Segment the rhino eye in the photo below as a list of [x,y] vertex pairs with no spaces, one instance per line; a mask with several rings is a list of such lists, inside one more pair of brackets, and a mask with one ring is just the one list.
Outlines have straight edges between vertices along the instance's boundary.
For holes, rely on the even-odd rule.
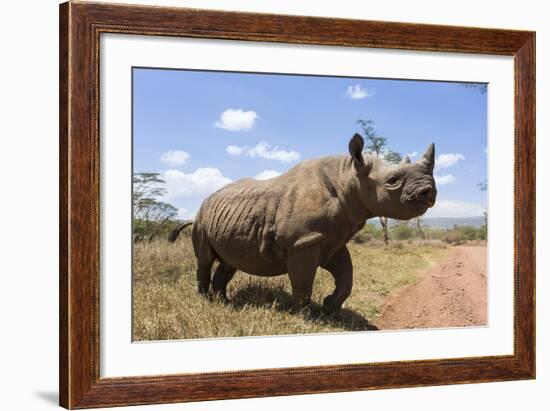
[[387,185],[391,187],[396,187],[400,185],[401,181],[401,176],[397,175],[391,177],[386,181],[386,185]]

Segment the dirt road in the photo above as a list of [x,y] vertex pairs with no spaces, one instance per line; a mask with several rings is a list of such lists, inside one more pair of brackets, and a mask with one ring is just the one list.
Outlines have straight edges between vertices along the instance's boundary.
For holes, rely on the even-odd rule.
[[380,329],[430,328],[439,327],[453,327],[485,325],[487,321],[487,247],[475,246],[458,246],[452,248],[450,256],[419,277],[418,282],[402,290],[396,295],[391,297],[384,306],[381,314],[374,323]]

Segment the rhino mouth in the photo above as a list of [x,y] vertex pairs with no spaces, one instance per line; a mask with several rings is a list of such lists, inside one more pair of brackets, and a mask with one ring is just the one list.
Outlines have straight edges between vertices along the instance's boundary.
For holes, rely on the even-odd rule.
[[417,199],[412,199],[407,201],[407,205],[411,208],[416,211],[421,211],[421,210],[425,211],[429,208],[433,207],[434,204],[435,203],[429,200]]
[[434,206],[435,202],[430,200],[415,200],[418,202],[425,205],[428,208],[430,208]]

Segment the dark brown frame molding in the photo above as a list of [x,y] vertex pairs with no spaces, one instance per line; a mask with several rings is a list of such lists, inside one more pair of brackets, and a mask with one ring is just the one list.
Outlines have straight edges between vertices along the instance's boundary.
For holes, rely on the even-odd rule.
[[[60,4],[60,360],[60,405],[69,408],[83,408],[328,392],[526,379],[535,378],[535,32],[415,24],[200,10],[194,9],[75,2]],[[515,67],[515,129],[514,348],[514,355],[469,358],[310,367],[118,378],[100,378],[99,369],[99,105],[99,59],[100,33],[112,33],[277,42],[447,52],[479,53],[513,56]]]

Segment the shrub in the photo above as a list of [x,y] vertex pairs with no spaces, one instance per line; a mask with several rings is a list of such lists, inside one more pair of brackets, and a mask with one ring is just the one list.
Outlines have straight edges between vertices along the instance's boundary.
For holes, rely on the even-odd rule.
[[478,234],[479,234],[478,238],[481,240],[487,240],[487,227],[485,224],[478,229]]
[[398,240],[405,240],[413,238],[415,236],[415,232],[416,230],[412,228],[409,224],[405,222],[402,222],[397,225],[391,228],[391,232],[392,236],[393,237]]
[[455,226],[455,228],[449,230],[443,235],[442,240],[447,243],[458,245],[458,244],[462,244],[468,241],[482,240],[486,240],[487,234],[486,225],[478,228],[471,226]]
[[461,232],[466,240],[470,240],[469,241],[477,239],[479,235],[479,230],[476,228],[472,226],[461,226],[456,229]]
[[371,223],[367,223],[362,229],[353,236],[352,240],[358,244],[362,244],[370,241],[374,239],[379,239],[383,237],[383,233],[381,228],[378,228],[375,224]]
[[444,234],[442,238],[442,241],[449,244],[458,245],[463,244],[466,240],[464,233],[463,234],[460,230],[454,229],[453,229]]
[[370,236],[369,236],[361,230],[362,231],[357,232],[352,238],[352,241],[357,244],[363,244],[371,240]]
[[[167,219],[162,221],[153,221],[138,219],[133,219],[133,237],[135,242],[144,241],[150,241],[156,239],[167,239],[170,233],[181,222]],[[181,234],[186,235],[186,232]]]

